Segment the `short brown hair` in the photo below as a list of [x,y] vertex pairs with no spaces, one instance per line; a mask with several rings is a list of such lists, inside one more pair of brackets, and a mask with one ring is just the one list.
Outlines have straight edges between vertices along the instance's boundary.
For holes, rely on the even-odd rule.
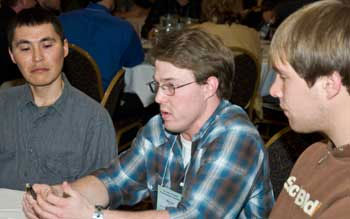
[[170,33],[160,39],[159,43],[155,46],[151,52],[152,56],[157,60],[168,62],[179,68],[182,68],[192,70],[197,83],[205,83],[209,77],[213,76],[218,78],[219,84],[217,94],[219,98],[230,99],[232,91],[232,84],[234,76],[234,57],[233,53],[229,48],[225,47],[221,40],[217,37],[196,28],[186,28],[182,30]]
[[323,0],[306,6],[296,12],[287,18],[278,28],[275,33],[271,43],[270,56],[273,66],[277,63],[289,63],[299,75],[302,78],[307,82],[311,88],[319,77],[326,76],[335,71],[339,72],[342,78],[342,82],[350,93],[350,5],[344,0]]

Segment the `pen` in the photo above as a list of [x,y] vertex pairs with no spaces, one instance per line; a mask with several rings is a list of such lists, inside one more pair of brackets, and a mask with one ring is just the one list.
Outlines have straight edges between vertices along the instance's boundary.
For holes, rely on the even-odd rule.
[[26,183],[26,187],[25,190],[28,194],[29,192],[35,201],[37,198],[37,196],[31,185],[28,183]]

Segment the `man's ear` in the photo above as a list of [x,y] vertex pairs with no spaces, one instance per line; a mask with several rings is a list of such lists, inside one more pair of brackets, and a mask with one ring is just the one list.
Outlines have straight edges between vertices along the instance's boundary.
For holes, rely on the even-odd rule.
[[211,76],[207,79],[206,87],[207,91],[207,98],[208,98],[212,96],[216,95],[219,85],[219,82],[217,77]]
[[331,75],[325,77],[324,85],[325,91],[326,89],[327,98],[330,99],[338,95],[341,90],[342,84],[342,78],[338,71],[333,71]]
[[8,47],[8,51],[12,61],[14,64],[17,64],[12,53],[11,49],[9,48]]
[[64,39],[63,43],[64,53],[64,57],[66,57],[68,55],[69,51],[69,45],[67,39]]

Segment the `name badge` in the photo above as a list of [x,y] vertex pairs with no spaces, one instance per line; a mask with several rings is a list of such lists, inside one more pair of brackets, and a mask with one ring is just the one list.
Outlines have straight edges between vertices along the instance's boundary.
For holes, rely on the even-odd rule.
[[157,210],[165,210],[166,207],[177,207],[177,206],[180,201],[182,197],[183,196],[179,193],[175,192],[168,188],[158,185],[157,198]]

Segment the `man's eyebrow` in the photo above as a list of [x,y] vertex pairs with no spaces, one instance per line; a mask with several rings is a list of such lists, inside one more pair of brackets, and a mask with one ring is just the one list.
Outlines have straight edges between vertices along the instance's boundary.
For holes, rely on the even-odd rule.
[[20,40],[15,43],[15,47],[17,47],[24,44],[29,44],[31,43],[27,40]]
[[[170,77],[171,78],[166,78],[160,80],[163,82],[175,81],[178,80],[178,79]],[[156,81],[154,76],[153,79],[155,81]]]
[[56,39],[52,37],[46,37],[42,39],[41,38],[40,42],[45,42],[49,41],[56,42]]
[[[40,39],[39,43],[40,42],[56,42],[56,39],[51,37],[47,37]],[[24,44],[29,44],[33,43],[28,40],[20,40],[16,42],[15,45],[17,47]]]

